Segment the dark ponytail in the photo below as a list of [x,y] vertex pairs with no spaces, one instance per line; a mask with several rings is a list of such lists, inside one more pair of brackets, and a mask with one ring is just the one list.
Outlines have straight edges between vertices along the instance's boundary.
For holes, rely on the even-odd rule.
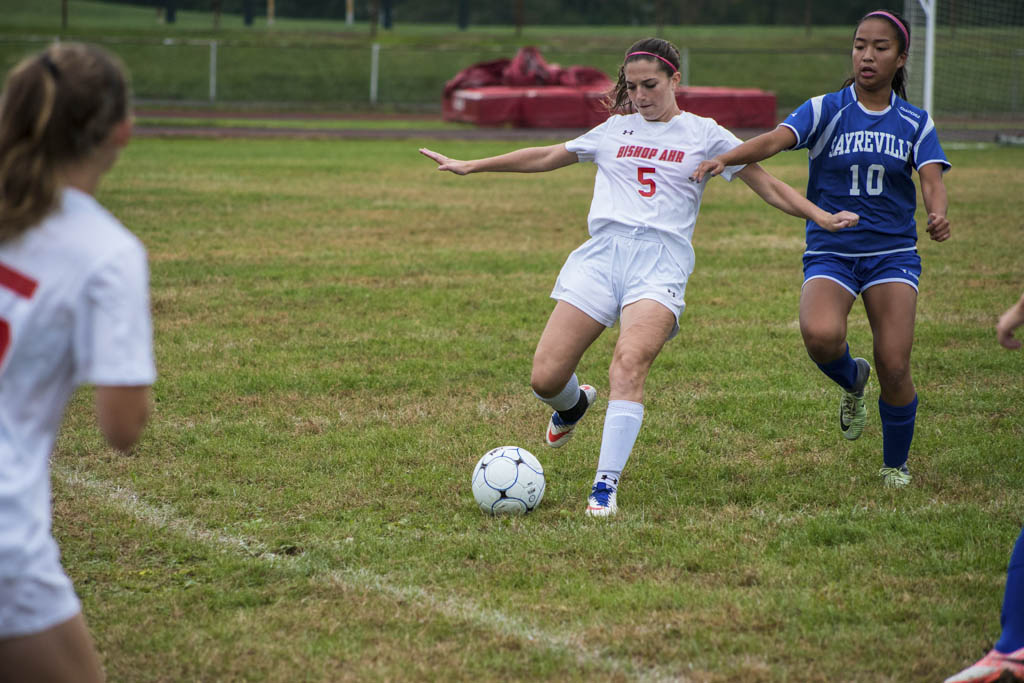
[[[892,10],[875,10],[863,16],[858,23],[857,27],[869,18],[883,19],[892,25],[895,30],[900,54],[907,54],[909,50],[910,32],[910,26],[902,15]],[[906,100],[907,71],[905,66],[898,68],[894,75],[891,86],[899,97]],[[854,83],[855,79],[851,76],[844,84],[844,88]]]
[[624,68],[627,63],[641,59],[653,62],[670,77],[680,70],[680,51],[670,42],[657,38],[648,38],[636,42],[626,51],[624,60],[619,70],[617,82],[606,98],[606,108],[613,113],[633,113],[633,107],[629,100],[626,84]]
[[130,93],[125,71],[119,60],[100,48],[83,44],[63,43],[52,46],[41,54],[24,59],[8,75],[0,100],[0,242],[11,239],[39,222],[56,207],[58,196],[58,172],[61,166],[84,159],[107,138],[114,127],[128,117]]

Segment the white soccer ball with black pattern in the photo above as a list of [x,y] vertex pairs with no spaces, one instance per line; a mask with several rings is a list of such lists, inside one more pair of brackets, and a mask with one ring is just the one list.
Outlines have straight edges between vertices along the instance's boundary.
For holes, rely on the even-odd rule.
[[514,446],[503,446],[492,450],[481,457],[473,472],[472,485],[474,497],[481,510],[489,515],[523,514],[530,512],[541,502],[545,488],[545,480],[543,468],[537,458],[525,449]]

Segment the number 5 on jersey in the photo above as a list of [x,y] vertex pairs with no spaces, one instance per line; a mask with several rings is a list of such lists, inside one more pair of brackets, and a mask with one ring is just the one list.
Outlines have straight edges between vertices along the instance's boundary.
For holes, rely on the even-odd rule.
[[[5,289],[24,299],[30,299],[35,292],[38,284],[35,280],[0,263],[0,289]],[[0,368],[11,343],[11,330],[10,323],[0,316]]]
[[657,170],[652,167],[638,167],[637,172],[637,178],[640,184],[647,188],[638,190],[639,194],[644,197],[652,197],[656,191],[656,184],[653,178],[647,176],[652,176]]

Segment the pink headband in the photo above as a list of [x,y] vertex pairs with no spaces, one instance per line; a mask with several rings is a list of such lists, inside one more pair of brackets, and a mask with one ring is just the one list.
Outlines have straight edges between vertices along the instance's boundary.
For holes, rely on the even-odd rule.
[[669,66],[672,70],[673,74],[678,71],[678,68],[666,59],[654,53],[642,51],[638,51],[627,54],[627,58],[637,55],[646,55],[653,56],[660,60]]
[[903,23],[897,19],[894,15],[888,12],[879,10],[880,11],[875,11],[865,15],[864,19],[874,16],[882,16],[892,21],[900,29],[904,36],[906,48],[908,52],[910,45],[909,35]]

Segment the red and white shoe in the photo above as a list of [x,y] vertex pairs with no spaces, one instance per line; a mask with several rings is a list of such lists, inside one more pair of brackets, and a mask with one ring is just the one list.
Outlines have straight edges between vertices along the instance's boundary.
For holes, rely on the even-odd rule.
[[[545,441],[548,446],[554,448],[560,447],[569,441],[579,420],[570,424],[563,421],[557,411],[553,412],[545,434]],[[587,406],[584,411],[584,415],[596,398],[597,392],[595,388],[590,385],[580,385],[580,388],[584,393],[587,399]]]
[[1024,647],[1009,654],[1000,653],[994,649],[974,664],[955,675],[946,679],[943,683],[1010,683],[1017,682],[1024,683]]

